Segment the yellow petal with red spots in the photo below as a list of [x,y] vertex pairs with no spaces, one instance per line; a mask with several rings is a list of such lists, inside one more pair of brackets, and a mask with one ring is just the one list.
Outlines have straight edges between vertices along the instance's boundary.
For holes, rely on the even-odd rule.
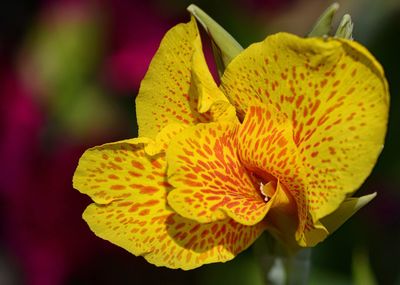
[[249,107],[243,122],[238,131],[238,153],[240,160],[245,166],[245,167],[253,172],[263,184],[273,182],[283,186],[291,197],[291,209],[297,208],[296,237],[300,245],[304,246],[317,243],[326,237],[327,233],[324,229],[320,230],[313,227],[312,218],[309,212],[309,205],[306,192],[308,188],[308,181],[305,176],[303,167],[296,144],[293,140],[293,128],[291,122],[283,113],[279,111],[272,105],[266,105],[261,103],[260,106],[253,106]]
[[173,138],[181,132],[187,127],[187,125],[181,124],[169,124],[164,127],[156,136],[155,140],[151,140],[150,142],[145,145],[145,150],[147,154],[152,156],[160,153],[161,152],[165,152],[168,147],[168,145],[172,138]]
[[[146,158],[142,149],[142,139],[133,139],[107,144],[88,149],[81,157],[73,178],[73,186],[82,193],[89,195],[97,204],[107,204],[113,201],[124,199],[130,197],[151,197],[158,192],[160,187],[165,187],[164,183],[159,182],[159,177],[165,178],[165,167],[156,159]],[[156,178],[158,184],[153,185]]]
[[315,221],[327,215],[336,209],[350,192],[355,191],[369,174],[382,148],[386,128],[388,109],[388,88],[382,69],[379,64],[367,50],[355,42],[342,39],[329,39],[315,38],[304,39],[285,33],[280,33],[269,37],[265,41],[252,45],[232,61],[226,70],[222,79],[222,89],[238,110],[239,115],[243,118],[248,107],[262,103],[273,105],[292,122],[294,140],[298,148],[309,179],[309,188],[306,193],[311,213]]
[[113,202],[107,206],[91,205],[86,209],[83,216],[94,233],[100,237],[122,247],[135,255],[141,255],[149,262],[158,266],[165,266],[171,268],[180,268],[186,270],[192,269],[208,263],[223,262],[230,260],[254,242],[266,227],[261,223],[254,226],[245,226],[237,223],[230,219],[206,224],[200,224],[194,221],[180,217],[177,213],[173,213],[163,202],[150,206],[143,204],[139,206],[135,212],[131,211],[132,205],[139,204],[132,201],[124,201],[122,202]]
[[192,19],[189,23],[183,24],[179,24],[167,32],[162,41],[158,50],[152,60],[148,70],[144,78],[141,83],[139,93],[136,99],[136,105],[137,117],[139,128],[139,136],[144,137],[154,138],[161,129],[168,124],[175,123],[191,124],[197,120],[191,110],[197,107],[195,103],[189,101],[189,90],[191,82],[191,63],[194,50],[194,43],[200,40],[197,27],[195,20]]
[[[169,186],[165,179],[166,164],[164,155],[160,154],[156,157],[146,156],[142,144],[134,140],[127,140],[89,149],[82,157],[74,177],[74,186],[83,193],[90,195],[97,204],[91,204],[85,211],[83,216],[94,233],[100,237],[120,246],[136,255],[142,255],[150,262],[160,266],[166,266],[172,268],[192,269],[206,263],[227,261],[246,248],[261,234],[265,227],[262,223],[255,226],[243,226],[229,219],[204,225],[181,217],[172,211],[166,204],[166,197]],[[134,172],[140,170],[140,175]]]
[[284,114],[280,112],[272,105],[261,104],[249,107],[243,122],[238,131],[238,153],[241,161],[246,167],[256,173],[262,179],[264,183],[278,180],[286,185],[294,196],[302,195],[301,188],[305,183],[301,174],[302,169],[297,146],[293,140],[293,128],[291,122]]
[[235,137],[237,132],[238,124],[230,123],[210,123],[208,124],[201,124],[186,129],[172,141],[167,150],[168,174],[168,181],[176,188],[168,194],[168,203],[176,212],[185,217],[202,223],[206,223],[224,219],[228,216],[240,223],[246,225],[253,225],[262,220],[269,208],[271,203],[266,202],[264,197],[259,189],[260,185],[256,184],[256,180],[245,168],[237,157],[237,141]]
[[208,69],[202,50],[201,40],[196,22],[193,17],[189,23],[177,25],[167,32],[162,41],[158,50],[155,55],[143,80],[136,101],[136,107],[139,130],[139,136],[154,139],[159,132],[168,124],[184,124],[189,125],[212,120],[212,114],[204,114],[214,102],[224,101],[233,110],[228,101],[215,83]]

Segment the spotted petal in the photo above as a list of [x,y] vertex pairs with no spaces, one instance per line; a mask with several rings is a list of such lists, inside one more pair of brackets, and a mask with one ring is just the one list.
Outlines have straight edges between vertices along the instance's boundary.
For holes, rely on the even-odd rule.
[[[82,193],[90,196],[97,204],[107,204],[117,200],[121,200],[130,197],[143,195],[148,198],[157,193],[160,187],[165,187],[164,184],[157,185],[153,185],[153,182],[156,177],[165,177],[165,171],[164,166],[156,159],[144,159],[144,154],[140,147],[143,141],[142,139],[131,139],[118,142],[106,144],[88,149],[81,157],[73,178],[73,186]],[[150,171],[145,172],[146,168]]]
[[162,154],[155,157],[146,156],[142,144],[133,139],[89,149],[82,157],[74,177],[74,185],[78,190],[91,196],[98,204],[91,204],[85,211],[83,216],[92,230],[96,235],[122,247],[136,255],[142,255],[150,262],[159,266],[166,266],[172,268],[192,269],[206,263],[227,261],[249,246],[261,233],[265,229],[265,225],[261,223],[255,226],[243,226],[229,219],[203,225],[179,216],[168,207],[166,201],[166,196],[169,186],[165,179],[166,164],[165,158]]
[[[206,224],[200,224],[194,221],[183,218],[177,214],[170,211],[166,205],[161,203],[156,206],[149,207],[145,205],[138,207],[136,212],[129,211],[135,202],[129,201],[114,202],[107,206],[91,205],[86,209],[83,216],[94,233],[100,237],[110,241],[136,255],[143,255],[147,261],[158,266],[165,266],[171,268],[180,268],[186,270],[192,269],[208,263],[223,262],[230,260],[253,243],[266,227],[261,223],[254,226],[245,226],[237,223],[230,219]],[[139,215],[137,211],[146,213],[146,215]]]
[[272,105],[258,104],[261,106],[250,106],[244,120],[238,131],[238,152],[240,159],[247,168],[253,170],[266,181],[276,179],[287,186],[294,196],[300,195],[304,182],[301,174],[302,168],[297,147],[293,140],[293,128],[289,119]]
[[357,43],[342,39],[325,39],[319,38],[303,39],[290,34],[281,33],[268,37],[265,41],[252,45],[232,61],[226,70],[222,79],[222,89],[238,110],[242,118],[249,106],[263,103],[272,105],[291,120],[293,127],[294,140],[299,149],[301,160],[308,171],[306,175],[310,182],[307,197],[311,213],[315,221],[329,214],[337,208],[349,193],[355,191],[369,174],[382,148],[387,121],[388,101],[388,91],[382,68],[368,51]]
[[230,123],[211,123],[202,124],[186,129],[178,136],[172,140],[167,151],[168,171],[168,181],[176,188],[168,194],[168,201],[171,207],[182,216],[203,223],[211,222],[224,219],[228,216],[240,223],[246,225],[253,225],[261,221],[267,212],[271,204],[265,202],[257,184],[250,174],[240,162],[236,152],[237,148],[237,141],[235,137],[237,132],[238,124]]
[[190,125],[215,119],[212,114],[202,114],[208,111],[214,102],[225,102],[224,106],[229,110],[225,115],[231,119],[235,111],[213,80],[206,63],[202,50],[201,40],[196,23],[193,17],[189,23],[177,25],[167,32],[158,49],[141,84],[136,101],[136,107],[139,130],[139,136],[154,139],[159,132],[168,124],[181,124]]
[[[301,161],[298,148],[293,139],[293,128],[291,123],[284,113],[280,112],[272,105],[266,105],[261,103],[260,106],[253,106],[249,107],[242,125],[238,131],[238,154],[245,167],[255,173],[263,182],[275,181],[285,189],[282,193],[293,196],[284,198],[291,201],[296,204],[284,208],[297,208],[297,215],[296,220],[289,223],[297,225],[296,234],[296,238],[301,246],[313,245],[324,239],[327,235],[327,231],[322,227],[317,228],[313,226],[312,217],[309,212],[309,205],[307,198],[308,181],[304,175],[305,171]],[[276,216],[290,216],[287,220],[292,220],[294,215],[287,215],[286,210]],[[282,207],[281,203],[277,201],[278,207]],[[274,212],[282,212],[279,210],[275,209]]]
[[145,145],[145,150],[148,155],[156,155],[167,150],[169,144],[172,138],[174,137],[187,127],[187,125],[183,124],[178,124],[174,123],[176,124],[170,124],[165,126],[156,136],[154,140],[150,140],[148,141],[150,142]]

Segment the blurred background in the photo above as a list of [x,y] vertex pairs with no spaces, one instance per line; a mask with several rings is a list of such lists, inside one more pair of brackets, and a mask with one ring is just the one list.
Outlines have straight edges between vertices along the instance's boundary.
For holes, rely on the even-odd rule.
[[[274,32],[285,31],[305,36],[313,23],[330,2],[317,0],[267,0],[203,1],[157,0],[137,1],[133,0],[95,1],[73,0],[4,1],[0,13],[0,147],[1,166],[0,189],[0,285],[119,284],[261,284],[261,273],[251,248],[232,261],[225,264],[212,264],[187,272],[155,267],[115,246],[94,236],[81,218],[82,211],[90,202],[89,198],[72,189],[71,178],[80,156],[86,148],[108,142],[137,136],[134,101],[139,85],[164,33],[175,24],[189,19],[186,7],[192,2],[201,7],[228,30],[244,47]],[[399,110],[400,68],[400,0],[353,0],[339,2],[341,6],[337,18],[346,12],[351,14],[355,23],[354,37],[368,48],[384,66],[392,95],[389,129],[385,148],[373,173],[357,194],[362,195],[378,191],[378,197],[312,252],[311,284],[354,284],[358,285],[381,284],[400,284],[400,114]]]

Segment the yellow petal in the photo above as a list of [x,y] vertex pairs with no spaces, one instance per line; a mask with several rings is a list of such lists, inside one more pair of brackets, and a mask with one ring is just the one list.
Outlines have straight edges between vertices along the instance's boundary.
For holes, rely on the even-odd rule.
[[179,24],[167,32],[162,41],[158,50],[153,58],[148,70],[144,78],[141,83],[139,93],[136,99],[136,107],[139,130],[139,136],[144,137],[155,138],[156,134],[166,125],[172,123],[178,123],[191,124],[195,119],[190,111],[191,107],[189,101],[189,90],[191,79],[191,61],[194,49],[194,43],[200,40],[195,20],[191,20],[188,24]]
[[267,229],[274,237],[278,240],[291,252],[295,252],[301,248],[298,243],[296,239],[296,233],[298,226],[298,219],[296,202],[292,196],[288,191],[282,184],[278,182],[276,191],[276,195],[275,204],[267,214],[265,218]]
[[189,95],[195,102],[198,101],[197,110],[199,114],[198,122],[207,122],[220,121],[237,122],[236,111],[234,107],[230,103],[223,93],[216,84],[209,70],[204,58],[200,41],[195,42],[195,49],[193,53],[192,64],[192,83],[189,91]]
[[145,150],[147,154],[153,156],[160,153],[160,152],[164,152],[166,151],[171,140],[173,138],[185,129],[187,126],[183,124],[168,124],[157,134],[155,140],[151,140],[151,142],[145,145]]
[[[193,17],[189,23],[177,25],[167,32],[158,49],[141,84],[136,101],[136,107],[139,130],[139,136],[154,139],[159,132],[168,124],[181,124],[190,125],[211,120],[210,115],[200,114],[207,111],[213,102],[222,100],[228,102],[213,80],[206,63],[202,50],[201,42],[195,19]],[[197,109],[200,104],[200,111]]]
[[192,79],[193,83],[191,91],[193,92],[192,97],[199,98],[198,106],[198,110],[201,114],[207,112],[214,101],[217,100],[229,102],[225,96],[216,84],[209,70],[204,58],[202,51],[201,43],[198,40],[195,44],[195,49],[193,53],[192,66]]
[[302,169],[297,148],[293,140],[293,132],[291,124],[284,114],[281,113],[271,105],[260,104],[260,106],[251,106],[247,112],[242,125],[240,126],[237,137],[238,145],[238,155],[241,161],[247,169],[257,174],[260,179],[264,184],[273,181],[285,186],[294,198],[294,202],[298,206],[299,231],[303,231],[308,214],[304,191],[307,183],[303,180]]
[[192,269],[206,263],[227,261],[246,248],[261,234],[265,227],[262,223],[251,227],[240,225],[229,219],[204,225],[182,218],[171,210],[166,203],[166,197],[169,186],[165,178],[166,167],[165,156],[161,154],[154,157],[146,156],[142,144],[134,140],[127,140],[93,148],[85,152],[74,175],[74,187],[83,193],[90,195],[97,204],[91,204],[85,211],[83,216],[93,232],[100,237],[109,241],[127,250],[136,255],[142,255],[150,262],[159,266],[166,266],[172,268]]
[[325,226],[330,233],[335,231],[360,209],[370,202],[376,197],[376,192],[371,194],[367,195],[357,198],[351,197],[353,198],[347,198],[334,212],[327,216],[321,219],[321,223]]
[[260,104],[259,106],[251,106],[248,110],[243,122],[238,131],[238,154],[243,164],[249,169],[256,172],[260,176],[267,182],[272,179],[278,180],[286,186],[293,196],[299,196],[304,194],[299,189],[304,186],[303,178],[301,174],[302,169],[297,147],[293,140],[293,129],[290,121],[286,116],[271,105]]
[[303,231],[299,231],[299,227],[297,209],[291,195],[284,185],[278,183],[275,200],[265,219],[267,229],[284,247],[288,252],[293,254],[305,247],[311,247],[324,240],[328,236],[328,232],[320,222],[314,223],[311,218],[311,216],[308,216],[305,222],[305,227]]
[[192,269],[208,263],[223,262],[230,260],[253,243],[265,228],[262,223],[255,226],[243,226],[230,219],[212,223],[202,224],[183,218],[169,210],[165,203],[160,203],[151,206],[141,205],[133,212],[131,210],[133,206],[139,204],[132,201],[114,202],[106,206],[91,204],[85,211],[83,216],[85,220],[96,235],[113,243],[127,250],[137,256],[141,255],[149,262],[158,266],[165,266],[171,268],[180,268],[186,270]]
[[260,185],[256,184],[250,173],[246,170],[237,157],[237,143],[235,137],[238,125],[231,123],[208,123],[185,129],[179,136],[172,140],[167,151],[168,171],[168,181],[176,188],[168,194],[168,203],[176,212],[185,217],[203,223],[225,219],[227,216],[244,225],[253,225],[261,221],[270,207],[271,203],[265,201],[259,189]]
[[[89,195],[97,204],[107,204],[113,201],[133,197],[144,195],[153,195],[158,191],[152,183],[155,177],[165,177],[165,170],[157,159],[145,157],[143,149],[143,142],[148,139],[140,138],[142,139],[133,139],[112,143],[106,144],[88,149],[82,156],[73,177],[73,187],[83,193]],[[148,173],[144,172],[148,169]]]
[[295,142],[299,149],[304,166],[308,170],[309,188],[306,194],[314,222],[331,213],[342,203],[347,194],[354,192],[370,173],[382,148],[386,127],[388,111],[388,90],[381,66],[365,48],[355,42],[342,39],[322,39],[318,38],[304,39],[288,34],[281,33],[268,37],[265,41],[252,45],[231,62],[222,79],[222,89],[238,110],[242,118],[249,106],[264,103],[273,105],[292,121]]
[[[276,181],[278,185],[276,201],[278,208],[289,209],[297,209],[296,219],[293,221],[293,213],[285,213],[289,210],[277,210],[275,205],[271,205],[272,217],[280,235],[286,236],[280,239],[292,243],[295,238],[300,246],[311,246],[323,240],[327,234],[326,230],[322,227],[314,226],[313,219],[309,212],[310,205],[307,198],[307,191],[309,182],[305,176],[305,170],[300,159],[298,149],[293,139],[293,129],[290,120],[281,112],[271,105],[260,104],[258,107],[252,106],[248,109],[242,125],[239,129],[238,134],[238,153],[240,160],[246,168],[257,174],[258,177],[266,183],[270,181]],[[285,191],[278,191],[280,187],[284,187]],[[295,224],[295,235],[293,230]],[[267,216],[266,221],[269,221]]]

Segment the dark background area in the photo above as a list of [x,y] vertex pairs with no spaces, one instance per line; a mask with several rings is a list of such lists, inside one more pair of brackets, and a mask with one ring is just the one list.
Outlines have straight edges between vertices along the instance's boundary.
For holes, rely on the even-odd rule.
[[[164,33],[175,24],[190,19],[186,9],[190,2],[176,0],[118,1],[44,0],[40,1],[5,1],[0,10],[0,146],[1,167],[0,188],[0,284],[32,284],[36,285],[87,284],[261,284],[261,274],[251,248],[227,264],[212,264],[187,272],[156,267],[95,236],[80,217],[84,209],[91,200],[72,188],[71,178],[80,156],[86,148],[103,143],[137,136],[134,106],[134,98],[149,63]],[[312,250],[311,284],[400,284],[400,114],[399,110],[400,68],[400,0],[354,0],[342,1],[338,16],[350,12],[355,23],[354,37],[368,48],[383,65],[390,85],[391,99],[390,122],[384,150],[372,174],[356,195],[378,192],[377,198],[357,214],[328,239]],[[194,1],[230,32],[244,47],[274,32],[285,31],[304,36],[329,2],[316,0],[265,0],[207,1]]]

